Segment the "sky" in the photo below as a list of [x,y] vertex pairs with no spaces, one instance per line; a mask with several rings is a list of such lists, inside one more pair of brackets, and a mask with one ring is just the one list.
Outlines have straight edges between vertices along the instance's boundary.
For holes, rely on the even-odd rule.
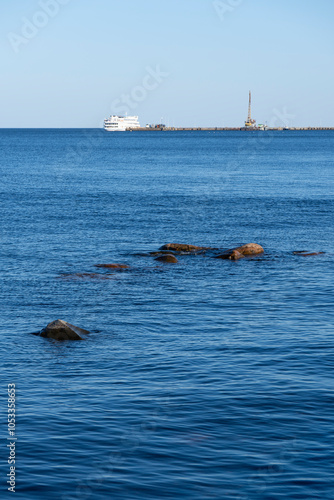
[[252,117],[271,126],[334,126],[333,86],[334,80],[334,0],[71,0],[2,0],[0,8],[0,57],[1,63],[0,128],[47,127],[101,127],[104,119],[112,113],[138,115],[141,124],[162,122],[170,126],[241,127],[247,117],[248,91],[252,90]]

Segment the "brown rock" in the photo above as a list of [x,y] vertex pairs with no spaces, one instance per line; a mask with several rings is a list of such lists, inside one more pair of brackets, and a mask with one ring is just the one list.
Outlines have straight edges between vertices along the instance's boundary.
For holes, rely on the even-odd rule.
[[58,319],[50,323],[40,332],[40,336],[57,340],[82,340],[81,335],[91,333],[88,331],[80,328],[70,324],[62,320]]
[[164,254],[155,258],[156,261],[164,262],[169,263],[177,263],[178,261],[178,259],[172,254]]
[[315,256],[325,254],[325,252],[313,252],[309,253],[303,252],[294,252],[294,254],[299,255],[304,257],[311,256]]
[[[253,243],[251,243],[232,249],[230,249],[215,257],[215,258],[224,259],[236,260],[242,257],[257,255],[262,254],[264,251],[263,247],[257,244]],[[238,256],[238,254],[241,254],[241,257]]]
[[96,264],[95,267],[102,268],[120,269],[126,269],[130,267],[129,265],[121,264]]
[[168,243],[159,248],[161,249],[159,250],[169,250],[177,252],[195,252],[208,249],[211,247],[204,247],[192,245],[184,244],[172,243]]
[[245,256],[238,251],[237,250],[233,250],[228,258],[231,260],[239,260],[239,259],[244,257]]
[[235,250],[239,252],[243,255],[245,256],[256,255],[263,253],[264,251],[263,247],[258,244],[252,243],[250,243],[234,249]]

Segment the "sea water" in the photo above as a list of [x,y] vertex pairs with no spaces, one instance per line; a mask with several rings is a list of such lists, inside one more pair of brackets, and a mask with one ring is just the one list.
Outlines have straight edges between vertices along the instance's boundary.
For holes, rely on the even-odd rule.
[[[108,133],[101,130],[43,130],[0,130],[1,284],[2,409],[3,418],[1,476],[1,498],[11,494],[6,483],[8,474],[7,385],[16,384],[16,499],[102,500],[213,499],[242,500],[333,499],[333,310],[334,246],[333,221],[334,195],[333,131],[165,132]],[[178,264],[162,264],[149,254],[170,241],[227,249],[254,241],[265,248],[264,256],[236,261],[214,259],[209,254],[178,256]],[[92,331],[84,341],[58,342],[31,335],[58,318]],[[102,263],[125,263],[131,267],[120,271],[94,267]],[[326,253],[304,257],[295,251]]]

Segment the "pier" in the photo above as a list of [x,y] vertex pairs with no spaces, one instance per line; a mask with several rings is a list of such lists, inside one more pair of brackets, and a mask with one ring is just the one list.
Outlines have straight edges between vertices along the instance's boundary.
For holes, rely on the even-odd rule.
[[297,131],[334,130],[334,127],[274,127],[261,128],[251,127],[163,127],[159,128],[143,127],[132,129],[127,129],[127,131],[155,132],[174,131],[209,131],[213,132],[218,131],[240,131],[255,132],[278,131]]

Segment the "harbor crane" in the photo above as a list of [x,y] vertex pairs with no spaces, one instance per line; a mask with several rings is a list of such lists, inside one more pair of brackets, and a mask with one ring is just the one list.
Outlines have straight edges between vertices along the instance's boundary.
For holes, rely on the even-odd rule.
[[251,91],[249,91],[249,99],[248,112],[248,116],[246,121],[245,122],[245,127],[249,128],[257,126],[255,125],[257,120],[252,119],[251,116]]

